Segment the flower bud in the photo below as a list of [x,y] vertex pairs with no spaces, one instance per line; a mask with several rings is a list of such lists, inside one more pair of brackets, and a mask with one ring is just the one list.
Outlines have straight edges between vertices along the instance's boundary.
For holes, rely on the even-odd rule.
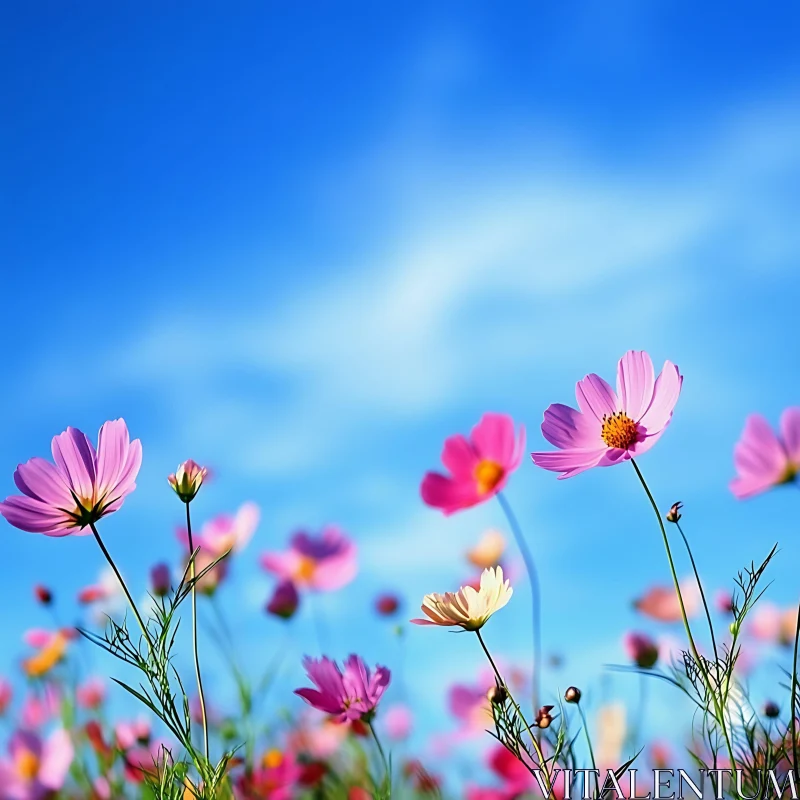
[[763,713],[767,718],[774,719],[778,717],[780,713],[780,708],[775,702],[771,701],[767,701],[764,705],[763,709]]
[[284,580],[277,585],[271,598],[266,607],[268,613],[283,619],[290,619],[295,613],[299,605],[300,598],[294,583],[290,580]]
[[183,502],[188,503],[195,497],[208,473],[207,468],[199,466],[194,460],[189,459],[178,466],[176,472],[168,476],[168,481],[178,496]]
[[394,594],[383,594],[378,597],[375,602],[376,611],[383,616],[391,616],[397,611],[400,605],[399,599]]
[[535,722],[536,726],[544,729],[549,727],[553,723],[553,718],[550,712],[555,707],[551,705],[547,705],[540,708],[536,715]]
[[684,506],[682,502],[677,502],[672,505],[670,509],[666,515],[666,521],[673,523],[677,523],[681,517],[680,509]]
[[623,642],[626,652],[631,660],[639,667],[645,669],[652,668],[657,662],[659,653],[657,644],[645,634],[630,632],[625,635]]
[[566,702],[571,703],[577,704],[580,702],[582,694],[579,688],[574,686],[570,686],[565,692],[564,698]]
[[170,568],[167,564],[162,562],[154,566],[151,570],[150,576],[151,588],[154,595],[160,597],[164,597],[169,593],[171,586],[171,573]]
[[498,685],[490,687],[487,693],[487,698],[493,705],[502,706],[506,701],[508,697],[507,689],[504,686]]
[[34,587],[34,594],[39,603],[45,606],[51,605],[53,601],[53,595],[50,589],[43,585],[39,584]]

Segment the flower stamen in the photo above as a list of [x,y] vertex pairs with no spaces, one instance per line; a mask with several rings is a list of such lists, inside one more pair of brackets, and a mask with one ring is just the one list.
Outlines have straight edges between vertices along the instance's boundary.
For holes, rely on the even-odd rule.
[[622,410],[609,415],[604,415],[601,431],[601,437],[608,447],[627,450],[640,439],[636,423]]
[[482,460],[476,466],[474,472],[474,476],[477,482],[478,494],[483,495],[492,491],[502,479],[504,475],[504,469],[501,465],[494,461],[488,460]]

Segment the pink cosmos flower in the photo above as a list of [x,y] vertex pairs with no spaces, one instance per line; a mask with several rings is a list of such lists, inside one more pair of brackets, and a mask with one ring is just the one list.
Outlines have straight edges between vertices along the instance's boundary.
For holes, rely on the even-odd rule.
[[396,703],[385,710],[382,716],[386,732],[389,739],[393,741],[402,741],[408,738],[411,732],[413,724],[413,715],[411,710],[406,704]]
[[293,582],[289,580],[283,580],[277,585],[273,594],[266,607],[267,612],[283,619],[290,619],[295,613],[299,605],[299,595]]
[[791,606],[785,610],[768,601],[762,601],[754,611],[749,624],[749,631],[753,637],[759,640],[784,646],[792,645],[795,637],[797,618],[797,606]]
[[24,699],[20,713],[20,721],[23,728],[27,730],[33,730],[43,726],[52,720],[59,714],[61,706],[61,691],[55,683],[46,682],[41,693],[30,692]]
[[336,663],[326,657],[318,660],[306,656],[303,663],[308,676],[317,688],[301,688],[294,692],[312,706],[332,716],[339,722],[358,720],[373,713],[379,701],[389,684],[391,675],[387,668],[378,665],[372,674],[359,656],[351,655],[344,663],[344,672],[341,671]]
[[146,718],[141,718],[132,722],[122,721],[118,722],[115,726],[115,736],[118,747],[123,750],[127,750],[132,748],[137,745],[147,744],[151,738],[151,729],[150,724]]
[[[245,549],[256,529],[260,520],[260,510],[257,504],[250,502],[244,502],[234,514],[219,514],[204,524],[199,533],[193,532],[193,543],[196,548],[204,549],[216,559],[227,552],[238,553]],[[188,547],[188,532],[182,528],[178,530],[178,539]]]
[[0,717],[5,713],[12,701],[13,697],[13,688],[11,683],[6,679],[0,676]]
[[302,531],[294,534],[291,539],[289,549],[280,553],[265,553],[261,559],[262,567],[282,579],[290,581],[298,588],[316,591],[331,591],[340,589],[352,581],[357,572],[357,549],[355,543],[351,540],[336,526],[328,525],[316,537]]
[[434,472],[427,472],[421,485],[421,496],[425,503],[441,510],[446,515],[471,507],[492,498],[504,488],[511,473],[520,465],[525,446],[525,428],[520,426],[519,435],[515,437],[514,422],[510,416],[497,413],[485,413],[472,431],[470,440],[459,433],[446,439],[442,455],[442,462],[449,472],[449,476]]
[[650,356],[645,351],[629,351],[618,361],[617,392],[597,374],[590,374],[576,384],[576,394],[579,411],[562,404],[551,404],[545,412],[541,433],[558,451],[531,453],[534,463],[542,468],[561,473],[559,479],[567,478],[597,466],[610,466],[640,455],[650,449],[658,440],[668,425],[679,396],[683,379],[676,365],[667,360],[660,375],[656,378]]
[[54,536],[64,536],[76,533],[85,533],[85,528],[121,507],[125,497],[135,489],[135,482],[141,463],[142,453],[140,440],[131,441],[124,419],[105,422],[99,431],[97,451],[84,433],[72,427],[52,439],[52,453],[55,464],[37,456],[18,466],[13,479],[22,494],[9,497],[0,504],[0,512],[10,524],[25,531]]
[[773,487],[794,481],[800,471],[800,407],[790,407],[782,413],[780,421],[780,436],[775,434],[763,416],[754,413],[747,417],[743,432],[734,450],[734,464],[738,475],[730,482],[730,489],[738,499],[745,499],[766,491]]
[[158,597],[164,597],[169,593],[172,583],[172,576],[170,567],[167,563],[161,562],[152,567],[150,573],[150,580],[151,590],[154,595]]
[[[678,597],[673,586],[664,586],[658,585],[652,587],[642,596],[634,601],[634,607],[641,613],[653,619],[663,622],[679,622],[682,618]],[[695,616],[699,609],[700,598],[696,583],[693,579],[686,579],[680,583],[686,614],[688,618]]]
[[100,707],[105,700],[106,694],[106,685],[104,679],[97,677],[90,677],[76,688],[76,698],[78,705],[85,709],[94,710]]
[[659,649],[657,643],[645,634],[631,631],[626,633],[623,639],[623,645],[626,653],[630,660],[634,662],[638,667],[645,669],[651,668],[656,664],[659,654]]
[[13,735],[9,743],[9,758],[0,761],[0,789],[4,800],[43,800],[61,789],[64,784],[75,751],[65,730],[54,731],[47,740],[43,740],[35,733],[18,730]]
[[342,725],[328,718],[320,718],[311,712],[302,715],[287,737],[287,746],[294,752],[316,759],[327,760],[341,749],[348,734],[349,726]]

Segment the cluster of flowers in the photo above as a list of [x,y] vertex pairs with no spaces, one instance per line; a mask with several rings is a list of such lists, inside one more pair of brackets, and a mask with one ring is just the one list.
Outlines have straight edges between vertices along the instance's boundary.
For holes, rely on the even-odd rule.
[[[75,628],[30,631],[25,640],[34,651],[22,664],[30,685],[0,768],[0,800],[42,800],[56,796],[107,799],[129,796],[138,784],[158,798],[206,798],[381,797],[441,794],[441,780],[414,759],[396,771],[374,723],[392,673],[353,654],[340,665],[326,657],[303,660],[310,686],[294,692],[321,715],[302,716],[259,754],[270,721],[257,717],[254,688],[230,656],[242,707],[235,718],[216,715],[204,692],[197,631],[197,594],[212,597],[228,576],[233,557],[247,546],[259,524],[259,508],[251,502],[192,531],[191,505],[209,475],[207,470],[189,459],[167,480],[185,509],[186,523],[177,533],[186,553],[180,572],[158,563],[151,571],[151,610],[141,612],[98,530],[99,520],[118,511],[135,487],[143,450],[120,418],[102,425],[95,445],[83,432],[70,428],[52,440],[52,461],[36,457],[18,466],[13,479],[20,493],[0,502],[0,513],[16,528],[49,536],[92,535],[109,567],[102,580],[80,591],[78,601],[108,614],[112,601],[124,600],[140,629],[134,637],[109,614],[106,634],[80,633],[143,674],[137,688],[121,684],[147,707],[150,717],[111,725],[104,717],[106,685],[96,677],[79,684],[65,670],[78,637]],[[654,620],[683,623],[686,641],[660,642],[641,632],[627,632],[622,643],[634,669],[664,676],[690,696],[702,713],[703,746],[693,750],[697,762],[796,770],[798,610],[764,605],[743,625],[760,594],[756,587],[769,560],[739,575],[739,593],[720,592],[714,607],[728,618],[728,639],[718,642],[700,576],[679,582],[665,522],[674,524],[690,549],[680,524],[682,504],[659,510],[636,460],[655,445],[670,424],[684,378],[669,360],[657,376],[648,353],[630,351],[619,361],[616,389],[593,373],[576,383],[577,409],[556,403],[545,410],[541,434],[556,450],[531,453],[533,464],[567,479],[592,468],[631,463],[658,519],[673,585],[654,587],[635,602],[637,610]],[[455,591],[426,594],[413,624],[461,629],[475,634],[489,669],[476,685],[455,685],[450,692],[450,707],[460,724],[460,734],[489,728],[497,742],[488,759],[498,787],[469,783],[469,800],[511,800],[531,793],[555,797],[553,775],[563,767],[575,767],[578,752],[568,726],[580,725],[594,766],[619,767],[624,744],[637,745],[637,733],[625,734],[614,707],[598,711],[599,738],[593,747],[578,688],[570,687],[562,698],[577,709],[577,721],[554,702],[541,705],[541,606],[535,560],[503,491],[525,454],[525,430],[504,414],[486,413],[468,437],[457,435],[446,439],[441,457],[446,473],[429,472],[420,484],[423,502],[449,515],[497,498],[521,552],[531,591],[534,638],[533,669],[530,675],[503,666],[488,649],[481,630],[514,596],[502,560],[506,539],[497,531],[488,532],[467,557],[482,573]],[[334,591],[348,585],[357,574],[357,547],[341,529],[328,525],[317,534],[296,532],[285,551],[264,553],[260,565],[276,579],[266,611],[285,620],[296,614],[304,593]],[[740,499],[795,481],[800,471],[800,407],[784,411],[777,435],[759,415],[749,417],[734,452],[736,475],[729,488]],[[796,647],[790,678],[789,722],[781,727],[750,713],[740,678],[748,670],[741,646],[742,636]],[[174,671],[171,649],[179,606],[190,597],[197,696],[187,695],[188,680]],[[411,712],[399,705],[386,709],[384,730],[394,742],[409,736]],[[691,623],[703,606],[714,651],[701,653]],[[376,601],[377,612],[391,616],[401,607],[398,598],[385,594]],[[12,685],[0,681],[0,716],[12,706]],[[43,606],[54,607],[53,592],[40,585],[34,595]],[[775,721],[781,712],[773,702],[761,715]],[[665,761],[662,746],[650,749],[652,763]],[[210,734],[219,753],[212,759]]]

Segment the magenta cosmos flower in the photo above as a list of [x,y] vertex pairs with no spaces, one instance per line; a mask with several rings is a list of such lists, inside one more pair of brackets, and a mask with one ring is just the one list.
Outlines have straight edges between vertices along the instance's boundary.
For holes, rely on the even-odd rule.
[[730,489],[738,499],[744,499],[766,491],[773,487],[794,481],[800,471],[800,407],[792,407],[785,410],[780,417],[779,436],[775,434],[768,423],[761,415],[752,414],[747,418],[743,432],[734,450],[734,464],[738,475],[730,482]]
[[326,657],[317,660],[309,657],[305,658],[303,664],[309,678],[317,688],[302,688],[294,691],[313,707],[330,715],[338,722],[358,720],[373,715],[379,701],[389,684],[391,675],[387,668],[378,665],[372,674],[359,656],[351,655],[344,663],[344,672],[341,671],[336,663]]
[[676,365],[667,360],[660,375],[656,378],[650,356],[645,351],[629,351],[619,360],[617,376],[617,392],[597,374],[590,374],[576,384],[576,394],[579,411],[562,404],[551,404],[545,412],[541,433],[559,451],[531,453],[534,463],[542,468],[561,473],[559,479],[567,478],[594,467],[610,466],[640,455],[650,449],[658,440],[668,425],[679,396],[683,379]]
[[357,551],[355,543],[350,539],[336,526],[328,525],[316,537],[302,531],[294,534],[291,539],[289,549],[279,553],[265,553],[260,560],[263,568],[285,581],[291,581],[297,588],[318,591],[327,591],[338,590],[352,581],[357,572]]
[[525,445],[525,428],[520,426],[519,435],[515,436],[514,422],[510,416],[497,413],[485,413],[472,431],[470,439],[458,434],[446,439],[441,458],[450,476],[428,471],[421,485],[421,497],[426,504],[440,509],[447,515],[476,505],[493,497],[504,488],[510,474],[520,465]]
[[52,439],[52,453],[55,464],[37,456],[18,466],[14,474],[15,484],[23,494],[9,497],[0,504],[0,512],[10,524],[25,531],[55,536],[62,536],[83,532],[86,527],[121,507],[125,497],[136,488],[135,480],[141,465],[142,453],[140,440],[131,441],[124,419],[105,422],[99,431],[97,450],[85,434],[72,427]]

